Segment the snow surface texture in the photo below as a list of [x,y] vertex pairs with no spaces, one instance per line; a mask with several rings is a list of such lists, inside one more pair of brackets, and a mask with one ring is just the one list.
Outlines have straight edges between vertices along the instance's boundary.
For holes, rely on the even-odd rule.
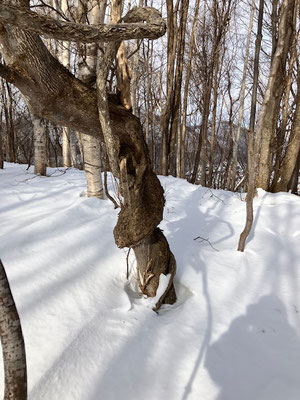
[[[298,197],[286,193],[270,194],[260,190],[255,202],[255,216],[254,227],[244,253],[236,252],[239,235],[245,222],[245,203],[238,194],[194,186],[181,179],[160,177],[167,199],[162,227],[176,258],[178,269],[175,284],[179,300],[172,306],[163,306],[158,315],[152,311],[153,300],[137,295],[133,255],[130,256],[130,281],[126,282],[126,251],[115,247],[112,232],[118,214],[111,202],[81,196],[86,187],[83,171],[49,169],[50,177],[37,177],[25,166],[5,163],[5,170],[0,170],[0,255],[6,269],[22,322],[28,360],[29,400],[113,400],[117,399],[144,400],[300,400],[300,203]],[[3,367],[0,359],[0,399],[3,389]]]

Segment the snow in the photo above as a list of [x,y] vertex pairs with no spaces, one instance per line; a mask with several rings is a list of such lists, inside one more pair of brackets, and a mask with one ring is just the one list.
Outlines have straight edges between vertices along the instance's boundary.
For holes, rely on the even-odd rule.
[[[239,235],[245,223],[245,202],[240,194],[195,186],[174,177],[160,177],[166,198],[164,217],[161,225],[177,260],[176,286],[178,301],[172,306],[163,306],[158,314],[152,311],[153,300],[139,296],[135,278],[134,257],[130,255],[130,280],[126,280],[126,249],[120,250],[115,246],[112,233],[118,214],[111,202],[81,196],[86,187],[84,172],[73,169],[49,169],[50,177],[34,176],[32,168],[26,171],[26,166],[6,163],[4,170],[0,170],[0,256],[6,269],[21,319],[26,346],[28,369],[29,400],[114,400],[119,398],[131,400],[300,400],[300,245],[300,210],[298,197],[287,193],[270,194],[260,190],[254,202],[255,212],[254,227],[244,253],[236,252]],[[0,399],[3,389],[3,367],[0,359]],[[162,276],[160,290],[167,286],[169,277]]]

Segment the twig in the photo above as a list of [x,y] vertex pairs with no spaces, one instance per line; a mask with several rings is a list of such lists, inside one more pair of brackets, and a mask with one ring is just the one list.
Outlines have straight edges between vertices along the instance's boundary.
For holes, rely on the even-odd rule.
[[209,197],[215,197],[224,204],[225,204],[224,200],[223,200],[219,197],[213,193],[211,189],[207,189],[207,191],[205,192],[203,197],[201,198],[205,198],[204,197],[209,190],[211,192],[211,196]]
[[126,260],[127,268],[126,275],[127,281],[129,278],[129,256],[131,249],[130,247],[127,253]]
[[113,197],[109,194],[107,182],[107,171],[105,168],[104,175],[104,182],[105,194],[110,201],[114,204],[114,209],[115,209],[119,208],[119,206]]
[[213,249],[218,252],[220,251],[214,247],[209,240],[209,238],[204,238],[200,236],[197,236],[197,237],[193,239],[195,241],[199,239],[201,239],[200,243],[201,242],[205,241],[209,243],[209,244],[212,248]]
[[[72,168],[73,167],[69,167],[67,168],[63,170],[62,170],[58,168],[52,173],[46,176],[48,177],[58,177],[63,175],[67,173],[66,172]],[[62,172],[58,175],[56,175],[54,176],[54,175],[57,171]]]

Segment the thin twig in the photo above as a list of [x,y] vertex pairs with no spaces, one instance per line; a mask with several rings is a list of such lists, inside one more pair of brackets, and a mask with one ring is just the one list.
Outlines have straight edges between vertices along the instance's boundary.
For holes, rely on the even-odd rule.
[[120,207],[119,206],[113,197],[109,194],[107,182],[107,171],[105,168],[104,175],[104,184],[105,194],[108,199],[114,204],[114,208],[116,209]]
[[212,248],[213,249],[218,252],[220,251],[214,247],[209,240],[209,238],[204,238],[200,236],[197,236],[197,237],[193,239],[193,240],[197,241],[195,240],[201,239],[200,243],[201,242],[205,241],[209,243],[209,244]]
[[128,281],[129,278],[129,256],[131,249],[130,247],[127,253],[126,260],[127,268],[126,277]]
[[213,193],[211,189],[207,189],[207,190],[204,194],[202,198],[204,198],[204,197],[209,190],[211,192],[211,196],[209,197],[215,197],[224,204],[225,204],[224,200],[223,200],[219,197]]

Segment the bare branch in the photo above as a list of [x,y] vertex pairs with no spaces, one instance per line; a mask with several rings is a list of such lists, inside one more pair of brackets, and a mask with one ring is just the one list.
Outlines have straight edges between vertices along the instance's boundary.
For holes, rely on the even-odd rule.
[[100,41],[111,42],[123,40],[138,39],[146,38],[151,39],[157,39],[165,34],[166,28],[164,21],[158,11],[151,7],[139,8],[135,8],[128,12],[126,16],[117,24],[110,24],[90,25],[73,23],[55,19],[48,16],[41,15],[23,8],[17,7],[5,3],[0,5],[0,23],[13,25],[30,32],[42,35],[46,37],[60,40],[87,43],[91,43]]

